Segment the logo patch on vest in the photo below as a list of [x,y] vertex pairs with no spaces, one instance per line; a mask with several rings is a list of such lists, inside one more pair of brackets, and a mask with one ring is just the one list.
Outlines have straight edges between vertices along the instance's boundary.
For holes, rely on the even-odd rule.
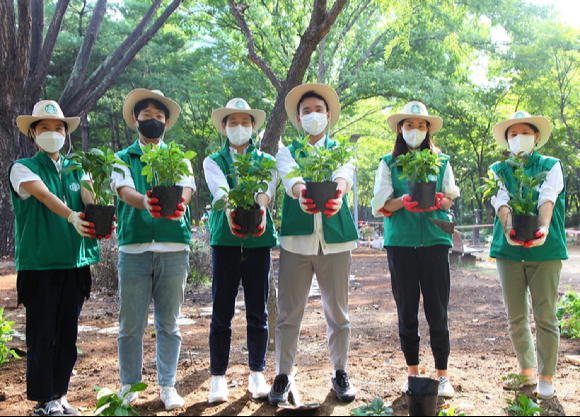
[[81,186],[77,183],[72,183],[71,185],[70,183],[69,189],[74,192],[78,192],[81,188]]
[[421,110],[419,106],[417,105],[413,105],[411,108],[411,113],[419,115],[420,113],[421,115]]
[[45,107],[45,109],[46,113],[52,115],[57,115],[57,110],[55,106],[51,104],[50,104]]
[[240,100],[236,102],[236,107],[239,109],[246,109],[246,107],[245,103],[241,100]]
[[438,181],[438,176],[433,175],[429,175],[428,178],[430,182]]
[[523,112],[519,112],[515,114],[514,117],[516,119],[522,118],[526,118],[526,114]]

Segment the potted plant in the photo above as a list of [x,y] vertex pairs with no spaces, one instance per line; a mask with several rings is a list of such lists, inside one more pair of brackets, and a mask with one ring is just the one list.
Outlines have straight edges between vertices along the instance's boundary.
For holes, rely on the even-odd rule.
[[146,176],[149,183],[152,184],[152,193],[151,197],[158,200],[158,205],[161,207],[160,216],[173,216],[177,207],[182,201],[183,187],[177,185],[182,178],[187,175],[192,175],[190,168],[185,160],[189,160],[197,156],[194,151],[184,151],[184,146],[171,141],[166,147],[155,148],[151,143],[144,149],[144,153],[140,160],[145,164],[142,171],[142,175]]
[[[516,181],[516,189],[514,193],[508,191],[510,199],[508,205],[512,211],[512,226],[516,233],[514,240],[526,243],[536,239],[536,233],[538,229],[538,216],[534,213],[537,207],[539,201],[535,199],[533,193],[544,181],[548,173],[547,171],[541,172],[534,176],[527,176],[524,171],[525,159],[519,157],[515,157],[507,162],[516,166],[513,176]],[[484,198],[489,198],[492,196],[497,195],[501,188],[501,184],[506,184],[505,178],[500,173],[500,178],[496,179],[490,170],[488,178],[485,179],[485,184],[478,188],[478,192],[482,192]]]
[[116,158],[114,151],[106,146],[101,148],[93,148],[87,151],[79,151],[69,154],[65,159],[74,162],[62,169],[60,173],[65,173],[77,170],[81,170],[90,175],[91,183],[81,180],[81,185],[88,190],[93,198],[94,204],[87,205],[85,209],[85,220],[94,224],[95,234],[98,236],[106,236],[110,234],[115,215],[116,208],[113,204],[116,195],[110,186],[112,172],[124,173],[120,167],[115,167],[116,164],[129,167],[128,165]]
[[329,149],[322,147],[315,147],[309,144],[309,136],[307,136],[300,142],[302,146],[296,157],[298,165],[286,178],[288,179],[301,177],[305,179],[306,183],[306,197],[313,200],[316,210],[323,212],[326,210],[326,204],[329,199],[336,199],[337,183],[331,180],[333,173],[341,167],[352,161],[354,157],[354,150],[348,146],[349,142],[348,137],[342,136],[337,136],[336,141],[339,145]]
[[399,179],[405,179],[407,182],[408,190],[412,200],[418,202],[417,208],[422,209],[430,208],[436,206],[437,178],[441,164],[439,154],[433,153],[429,148],[422,151],[418,150],[409,152],[399,156],[396,160],[396,165],[403,169]]
[[255,201],[255,194],[267,191],[269,182],[272,180],[272,172],[276,167],[276,161],[270,158],[264,158],[259,162],[252,159],[253,154],[249,153],[245,155],[239,154],[233,155],[236,161],[231,166],[236,170],[228,176],[237,179],[237,185],[229,190],[222,187],[223,190],[227,192],[227,197],[217,201],[214,206],[214,210],[218,211],[224,208],[227,203],[234,207],[235,219],[236,224],[242,228],[237,232],[242,235],[254,235],[259,233],[259,226],[261,222],[261,211],[259,206]]

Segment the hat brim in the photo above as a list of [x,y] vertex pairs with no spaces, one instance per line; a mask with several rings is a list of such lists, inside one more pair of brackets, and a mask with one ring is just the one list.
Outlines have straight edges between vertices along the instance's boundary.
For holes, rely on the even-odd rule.
[[136,89],[129,93],[125,100],[123,108],[123,115],[126,122],[129,127],[135,130],[137,130],[132,121],[133,111],[135,105],[144,100],[149,99],[154,99],[164,104],[168,109],[170,114],[169,117],[169,123],[166,130],[170,130],[176,123],[181,111],[181,107],[174,101],[166,97],[146,89]]
[[436,133],[440,131],[443,125],[443,119],[437,116],[426,116],[422,115],[408,114],[398,113],[388,117],[387,122],[392,131],[398,134],[398,126],[400,122],[407,119],[414,118],[425,120],[430,123],[429,133],[432,134]]
[[17,125],[20,131],[28,137],[30,126],[34,123],[38,121],[45,120],[58,120],[66,123],[68,128],[68,132],[69,134],[73,132],[77,129],[80,124],[80,118],[76,117],[64,118],[45,116],[40,117],[34,116],[19,116],[17,119]]
[[218,132],[223,133],[222,123],[224,118],[232,114],[236,114],[240,113],[247,114],[253,117],[255,122],[254,130],[258,130],[265,124],[266,118],[266,113],[262,110],[251,110],[241,109],[223,108],[213,110],[212,115],[212,121],[214,126]]
[[536,126],[540,132],[540,139],[535,149],[540,149],[549,141],[551,134],[551,126],[549,120],[543,116],[536,116],[532,117],[510,119],[496,124],[493,129],[494,137],[499,145],[504,149],[509,149],[509,143],[505,136],[507,130],[512,126],[518,124],[530,124]]
[[302,129],[297,120],[297,107],[299,102],[303,95],[311,91],[312,91],[324,98],[330,108],[331,117],[329,126],[331,130],[338,122],[341,114],[341,107],[339,98],[336,92],[330,86],[323,84],[303,84],[295,88],[289,92],[285,100],[285,108],[289,119],[293,126],[300,132]]

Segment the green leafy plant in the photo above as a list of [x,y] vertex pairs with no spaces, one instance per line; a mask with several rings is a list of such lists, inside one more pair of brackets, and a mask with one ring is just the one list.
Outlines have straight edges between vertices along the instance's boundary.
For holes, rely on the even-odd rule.
[[166,147],[158,148],[151,144],[144,149],[144,155],[140,158],[145,165],[142,171],[142,175],[146,176],[148,182],[155,186],[173,186],[179,182],[185,175],[192,175],[190,168],[185,160],[190,160],[197,155],[194,151],[184,151],[184,146],[171,141]]
[[351,416],[393,416],[393,409],[386,407],[383,400],[377,397],[370,405],[366,405],[351,411]]
[[520,395],[516,400],[506,399],[506,401],[510,407],[506,409],[506,412],[512,415],[517,416],[535,416],[545,411],[537,405],[533,400],[524,395]]
[[308,135],[300,142],[303,148],[297,154],[297,160],[298,166],[286,176],[286,179],[297,178],[303,178],[308,181],[317,182],[321,182],[330,181],[333,173],[341,167],[352,161],[354,157],[354,151],[349,145],[349,138],[345,136],[337,136],[335,140],[338,146],[328,149],[324,147],[317,147],[310,145]]
[[4,318],[4,308],[0,308],[0,364],[5,364],[3,363],[9,362],[9,357],[11,356],[17,359],[21,359],[14,350],[10,349],[6,346],[6,343],[12,340],[14,333],[11,326],[15,323],[12,321],[7,321],[8,316]]
[[560,322],[561,334],[566,335],[573,339],[580,338],[580,297],[577,292],[571,290],[570,287],[567,287],[568,291],[567,293],[563,295],[557,307],[557,317]]
[[430,181],[429,177],[439,175],[439,169],[442,163],[438,154],[432,153],[430,149],[426,149],[422,151],[418,150],[409,152],[401,155],[396,159],[396,165],[402,168],[402,173],[398,178],[412,183],[426,183]]
[[450,408],[446,410],[443,410],[437,415],[447,417],[457,416],[461,417],[466,415],[465,414],[464,412],[460,412],[456,414],[456,408],[450,407],[452,408]]
[[[549,172],[545,171],[531,177],[525,174],[524,167],[526,160],[519,157],[515,157],[508,162],[516,166],[513,175],[516,182],[516,191],[511,193],[508,189],[510,200],[507,205],[512,209],[515,214],[524,215],[533,215],[539,201],[533,197],[534,190],[542,184]],[[485,183],[476,190],[483,194],[483,198],[490,198],[498,193],[503,188],[502,185],[506,183],[505,178],[500,174],[497,180],[492,172],[488,172],[488,178],[484,178]]]
[[239,154],[234,154],[235,162],[231,165],[235,171],[228,175],[236,180],[236,186],[229,190],[221,187],[227,194],[227,198],[220,199],[215,204],[213,209],[217,211],[223,209],[228,201],[230,205],[246,209],[252,209],[255,203],[255,193],[261,193],[268,191],[268,184],[272,179],[272,170],[276,169],[276,163],[274,159],[264,157],[260,162],[252,159],[252,152],[245,155]]
[[123,170],[115,165],[130,166],[116,158],[115,154],[113,150],[105,146],[100,148],[93,148],[87,151],[79,151],[69,154],[66,158],[74,163],[61,170],[61,174],[77,170],[81,170],[90,175],[93,184],[86,181],[81,181],[81,185],[90,192],[96,205],[105,206],[112,203],[116,195],[110,186],[112,173],[115,172],[125,175]]
[[149,386],[144,383],[137,383],[130,390],[121,397],[118,393],[107,388],[100,388],[95,386],[94,388],[97,392],[97,406],[94,414],[102,416],[139,416],[132,405],[124,405],[123,402],[124,398],[131,393],[144,391]]

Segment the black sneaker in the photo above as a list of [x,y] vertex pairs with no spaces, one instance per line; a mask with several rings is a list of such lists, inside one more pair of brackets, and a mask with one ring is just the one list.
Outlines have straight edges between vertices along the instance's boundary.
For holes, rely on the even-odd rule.
[[63,410],[63,414],[66,416],[81,416],[82,414],[75,408],[71,406],[68,402],[66,398],[66,396],[64,396],[57,400]]
[[286,375],[280,373],[275,379],[270,391],[268,395],[268,399],[271,405],[276,406],[280,403],[288,403],[289,394],[291,387],[290,378]]
[[64,411],[58,400],[53,400],[40,405],[34,408],[33,416],[65,416]]
[[344,402],[350,402],[354,401],[356,397],[357,391],[351,384],[347,373],[341,369],[336,372],[336,377],[332,379],[333,390],[336,392],[339,401]]

